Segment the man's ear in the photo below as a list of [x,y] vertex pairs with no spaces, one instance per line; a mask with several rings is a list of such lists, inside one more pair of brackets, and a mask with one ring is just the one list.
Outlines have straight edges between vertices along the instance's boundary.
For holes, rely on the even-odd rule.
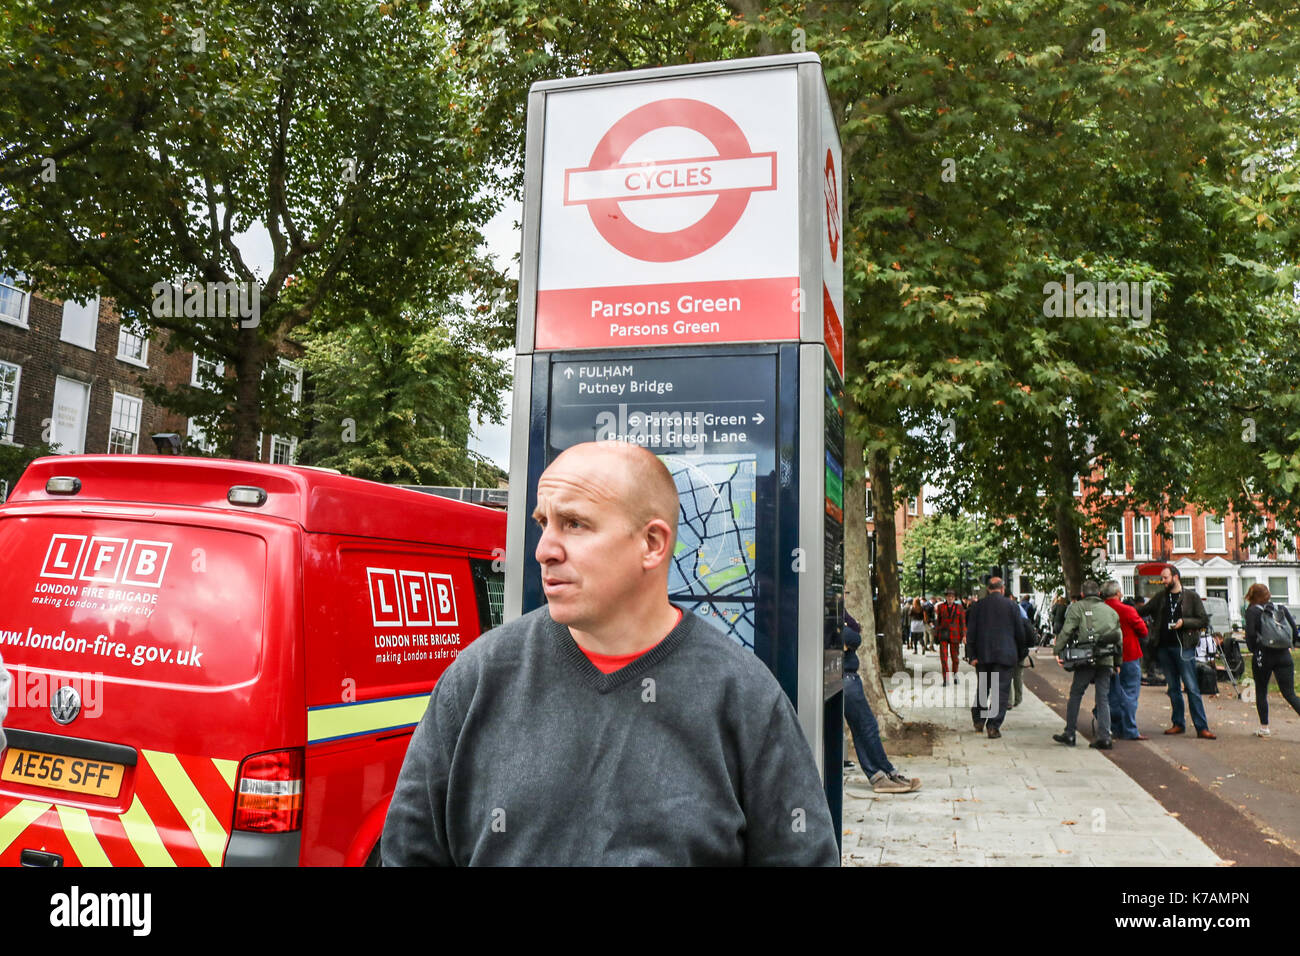
[[673,534],[671,529],[666,521],[660,518],[655,518],[648,522],[642,529],[642,540],[644,549],[643,558],[643,568],[648,571],[656,568],[667,560],[671,554]]

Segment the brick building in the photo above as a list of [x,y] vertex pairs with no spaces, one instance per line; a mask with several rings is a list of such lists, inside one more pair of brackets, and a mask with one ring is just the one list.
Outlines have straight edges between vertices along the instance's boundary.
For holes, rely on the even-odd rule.
[[[201,367],[218,376],[226,374],[223,366],[182,350],[166,352],[170,332],[157,328],[144,337],[123,326],[110,301],[96,298],[87,303],[51,301],[26,291],[16,279],[0,276],[0,444],[24,446],[48,442],[60,453],[155,453],[153,433],[181,434],[187,453],[201,454],[211,449],[201,424],[151,402],[144,396],[144,384],[184,385],[199,388]],[[297,439],[274,436],[260,444],[263,461],[290,462],[296,459]],[[299,369],[293,393],[300,400],[302,383]],[[9,489],[0,488],[0,499]]]
[[1184,584],[1203,596],[1226,599],[1234,620],[1239,620],[1245,593],[1254,582],[1267,584],[1275,602],[1295,606],[1300,603],[1300,566],[1295,529],[1283,529],[1279,542],[1273,546],[1262,540],[1261,530],[1275,531],[1277,523],[1271,516],[1252,526],[1236,515],[1218,516],[1188,506],[1165,515],[1166,535],[1159,532],[1160,516],[1143,512],[1126,512],[1119,526],[1110,529],[1106,549],[1107,571],[1123,585],[1126,594],[1144,593],[1136,570],[1146,562],[1164,562],[1178,567]]

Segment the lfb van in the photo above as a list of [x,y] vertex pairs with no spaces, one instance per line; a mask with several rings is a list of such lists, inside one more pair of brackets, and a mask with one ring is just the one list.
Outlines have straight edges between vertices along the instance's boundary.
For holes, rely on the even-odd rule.
[[505,520],[504,512],[308,468],[165,456],[66,456],[33,461],[0,511],[0,652],[12,677],[6,748],[0,756],[0,865],[361,865],[378,861],[378,840],[408,744],[440,674],[466,645],[501,619]]

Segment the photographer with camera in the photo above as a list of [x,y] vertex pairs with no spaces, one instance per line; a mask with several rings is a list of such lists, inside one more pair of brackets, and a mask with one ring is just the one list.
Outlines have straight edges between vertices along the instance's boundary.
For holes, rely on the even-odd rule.
[[1101,599],[1099,582],[1088,580],[1083,583],[1082,599],[1068,606],[1062,630],[1056,640],[1054,649],[1058,663],[1071,672],[1073,676],[1067,710],[1067,719],[1064,733],[1053,735],[1055,741],[1070,746],[1076,743],[1076,727],[1081,700],[1089,684],[1096,684],[1095,705],[1098,736],[1089,746],[1104,750],[1112,749],[1109,693],[1112,676],[1119,672],[1122,631],[1119,615]]

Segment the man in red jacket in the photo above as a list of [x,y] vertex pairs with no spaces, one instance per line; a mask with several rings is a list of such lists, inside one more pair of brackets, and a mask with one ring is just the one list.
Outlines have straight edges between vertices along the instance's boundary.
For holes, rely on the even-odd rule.
[[1120,739],[1145,740],[1136,724],[1136,712],[1141,686],[1141,663],[1143,652],[1140,641],[1149,632],[1146,624],[1132,606],[1123,603],[1121,586],[1117,582],[1109,581],[1101,586],[1101,595],[1107,604],[1119,614],[1123,634],[1122,663],[1118,677],[1110,683],[1109,702],[1114,737]]
[[949,588],[946,592],[944,602],[937,605],[935,610],[936,620],[934,632],[941,659],[941,667],[945,686],[950,672],[956,685],[960,647],[966,636],[966,613],[962,605],[956,601],[955,589]]

